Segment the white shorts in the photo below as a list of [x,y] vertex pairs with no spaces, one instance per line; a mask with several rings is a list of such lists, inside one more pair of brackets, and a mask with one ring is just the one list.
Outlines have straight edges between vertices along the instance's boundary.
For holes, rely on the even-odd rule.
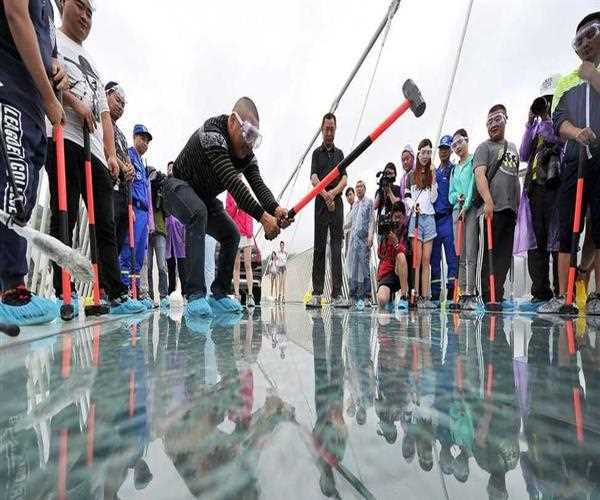
[[254,240],[245,236],[240,236],[239,249],[243,249],[247,247],[250,247],[254,246]]

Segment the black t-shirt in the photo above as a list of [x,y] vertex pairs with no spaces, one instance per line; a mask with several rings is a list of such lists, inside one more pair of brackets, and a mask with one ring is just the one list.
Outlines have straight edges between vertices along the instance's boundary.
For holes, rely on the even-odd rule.
[[[5,11],[4,2],[0,2],[0,99],[17,107],[31,118],[43,122],[44,114],[42,98],[19,53],[10,30]],[[53,10],[50,0],[29,0],[29,15],[35,29],[42,58],[46,71],[50,76],[52,65],[52,59],[56,54],[56,34],[53,19]]]
[[[313,151],[311,170],[311,175],[316,174],[320,181],[324,178],[344,159],[344,155],[342,151],[334,146],[329,151],[324,144]],[[317,211],[318,210],[326,208],[325,202],[321,197],[317,197],[315,202]],[[341,180],[341,176],[339,176],[326,187],[327,190],[331,190],[337,186]],[[336,198],[336,205],[341,203],[341,192]]]

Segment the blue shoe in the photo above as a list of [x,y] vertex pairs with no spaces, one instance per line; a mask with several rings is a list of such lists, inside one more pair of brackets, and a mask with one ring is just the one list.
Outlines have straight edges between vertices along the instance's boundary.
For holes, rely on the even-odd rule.
[[524,313],[537,313],[538,309],[542,306],[548,303],[550,301],[538,301],[536,302],[529,301],[521,303],[520,303],[518,307],[518,311]]
[[397,305],[397,309],[400,310],[407,311],[409,305],[407,300],[402,298],[398,300]]
[[186,321],[202,318],[209,318],[213,316],[213,311],[208,301],[204,297],[200,297],[195,299],[189,300],[185,307],[185,310],[184,314],[186,318]]
[[2,300],[0,303],[0,321],[9,324],[13,324],[19,326],[38,325],[48,323],[56,319],[59,313],[59,307],[54,301],[34,295],[23,285],[6,291],[2,296]]
[[155,305],[153,300],[151,298],[147,297],[146,298],[140,299],[139,302],[145,306],[146,310],[150,310],[154,309]]
[[214,314],[223,314],[227,313],[229,314],[234,313],[234,314],[243,312],[243,308],[239,301],[226,296],[218,300],[213,297],[215,296],[209,296],[208,302]]
[[357,311],[364,311],[365,307],[365,305],[364,300],[360,299],[356,302],[356,306],[355,306]]
[[139,301],[131,299],[128,295],[124,295],[119,298],[111,302],[110,307],[110,314],[116,315],[120,315],[137,314],[145,312],[147,309],[145,305]]
[[[73,292],[72,295],[71,301],[71,305],[73,308],[73,319],[78,317],[79,315],[79,301],[78,296],[77,294]],[[62,308],[64,304],[63,300],[58,298],[57,302],[61,316],[62,318]]]
[[164,297],[160,302],[160,307],[161,309],[165,309],[170,308],[170,301],[168,297]]

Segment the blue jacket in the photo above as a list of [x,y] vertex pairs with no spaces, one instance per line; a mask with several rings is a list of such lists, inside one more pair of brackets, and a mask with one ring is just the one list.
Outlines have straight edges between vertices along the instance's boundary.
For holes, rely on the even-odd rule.
[[449,201],[449,192],[451,175],[454,168],[454,164],[448,161],[446,165],[442,165],[436,169],[435,173],[438,186],[438,195],[437,199],[434,203],[434,209],[437,214],[452,214],[453,207]]
[[135,147],[130,147],[128,151],[130,159],[135,171],[135,175],[132,186],[132,195],[133,203],[139,208],[147,210],[149,209],[148,204],[149,197],[148,176],[147,170]]

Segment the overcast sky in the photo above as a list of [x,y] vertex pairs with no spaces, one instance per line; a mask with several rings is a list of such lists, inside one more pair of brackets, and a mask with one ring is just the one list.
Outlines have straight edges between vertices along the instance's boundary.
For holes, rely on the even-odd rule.
[[[389,0],[281,0],[212,2],[192,0],[160,2],[136,0],[98,0],[91,36],[86,43],[106,80],[118,80],[127,91],[128,105],[120,124],[129,137],[134,122],[145,123],[154,136],[148,155],[148,163],[165,170],[167,161],[176,157],[188,138],[208,117],[228,112],[237,98],[247,94],[258,104],[264,141],[257,154],[264,178],[277,195],[348,75],[387,10]],[[587,13],[600,8],[600,0],[475,0],[467,35],[444,128],[447,134],[463,126],[470,134],[473,147],[486,137],[485,121],[488,108],[499,101],[507,105],[509,115],[507,137],[519,145],[530,102],[547,76],[572,70],[579,64],[571,46],[576,24]],[[402,101],[401,83],[411,77],[420,87],[429,107],[421,119],[406,115],[348,169],[350,185],[363,178],[372,197],[375,187],[375,173],[391,160],[399,166],[401,150],[406,143],[415,144],[424,137],[435,138],[469,0],[403,0],[393,22],[357,140],[361,140]],[[378,43],[339,106],[336,145],[349,154],[365,94],[379,48]],[[313,246],[313,211],[310,205],[282,236],[295,252]],[[292,206],[309,188],[310,154],[293,192],[285,195],[283,201]]]

